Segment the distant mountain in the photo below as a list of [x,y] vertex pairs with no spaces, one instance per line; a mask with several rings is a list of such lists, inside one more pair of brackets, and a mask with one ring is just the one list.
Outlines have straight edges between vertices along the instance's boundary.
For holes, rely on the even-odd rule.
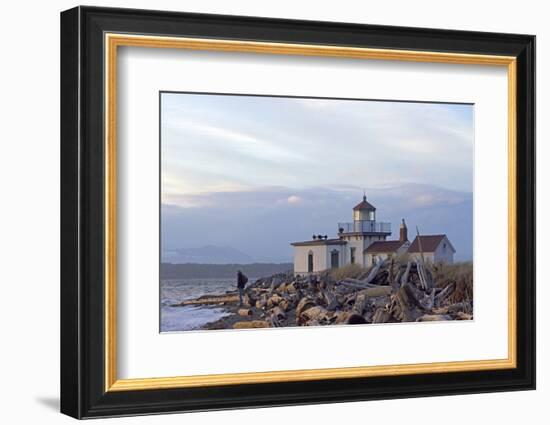
[[282,264],[268,263],[238,264],[195,264],[190,263],[184,264],[178,264],[162,263],[160,269],[160,279],[209,278],[235,278],[239,269],[250,278],[268,277],[275,274],[288,272],[293,270],[293,263],[280,263]]
[[207,245],[196,248],[183,248],[171,250],[164,249],[162,252],[162,262],[180,264],[186,263],[205,264],[249,264],[254,262],[253,258],[239,250],[235,248],[224,246],[223,247],[211,245]]

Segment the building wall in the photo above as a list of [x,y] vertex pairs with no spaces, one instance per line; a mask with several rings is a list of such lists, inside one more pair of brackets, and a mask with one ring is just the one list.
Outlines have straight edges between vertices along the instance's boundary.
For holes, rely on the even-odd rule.
[[358,241],[355,236],[352,236],[348,239],[347,237],[346,239],[348,243],[345,247],[345,255],[343,259],[344,260],[343,264],[351,264],[351,255],[350,248],[355,248],[355,263],[363,266],[363,260],[362,255],[364,243],[363,239],[360,236]]
[[323,271],[331,268],[331,254],[333,250],[337,250],[339,255],[339,267],[346,263],[346,250],[350,250],[344,245],[319,245],[315,246],[294,246],[294,274],[308,274],[308,256],[310,252],[313,253],[313,272],[315,273]]
[[[437,262],[450,263],[454,263],[454,254],[449,242],[445,237],[439,244],[434,252],[424,253],[423,257],[426,262],[437,263]],[[410,255],[413,259],[417,259],[421,258],[420,253],[414,253]]]
[[433,262],[438,262],[453,263],[454,259],[454,254],[452,249],[446,237],[440,243],[437,248],[434,254]]
[[344,236],[348,246],[345,249],[345,260],[343,264],[349,264],[351,261],[350,252],[350,248],[355,247],[355,263],[362,266],[366,266],[370,264],[365,262],[367,260],[363,254],[364,250],[372,243],[379,240],[383,241],[387,238],[384,236],[380,237],[376,236]]
[[308,256],[311,251],[313,254],[313,270],[316,271],[323,269],[326,263],[327,245],[320,245],[316,246],[294,246],[294,274],[304,274],[308,273]]
[[327,260],[325,269],[331,269],[331,255],[332,251],[337,250],[339,255],[339,267],[343,266],[349,262],[349,248],[346,243],[346,245],[332,245],[327,247]]

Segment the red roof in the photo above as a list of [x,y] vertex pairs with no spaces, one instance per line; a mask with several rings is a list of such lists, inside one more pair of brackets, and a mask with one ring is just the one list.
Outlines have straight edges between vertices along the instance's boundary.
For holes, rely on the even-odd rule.
[[397,252],[406,242],[398,240],[393,240],[389,241],[376,241],[371,244],[366,248],[365,253],[390,253]]
[[366,200],[366,196],[363,196],[363,200],[352,209],[355,210],[372,210],[372,211],[376,210],[376,208],[368,202]]
[[[447,238],[445,234],[441,234],[437,235],[420,235],[420,243],[419,245],[419,235],[415,238],[408,250],[408,252],[416,253],[420,253],[420,246],[421,244],[422,252],[434,252],[443,239]],[[454,246],[453,248],[449,241],[449,244],[454,252]]]

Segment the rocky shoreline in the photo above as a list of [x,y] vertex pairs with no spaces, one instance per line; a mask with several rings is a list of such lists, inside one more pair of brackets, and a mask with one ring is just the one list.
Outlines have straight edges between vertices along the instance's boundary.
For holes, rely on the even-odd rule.
[[243,304],[239,306],[237,291],[229,291],[222,295],[200,297],[196,299],[184,301],[176,305],[198,305],[206,307],[221,307],[231,314],[202,326],[201,329],[233,329],[356,324],[436,321],[459,320],[471,320],[473,316],[473,276],[471,263],[433,265],[407,259],[393,260],[381,261],[369,268],[352,265],[313,276],[295,276],[290,272],[259,279],[247,286]]

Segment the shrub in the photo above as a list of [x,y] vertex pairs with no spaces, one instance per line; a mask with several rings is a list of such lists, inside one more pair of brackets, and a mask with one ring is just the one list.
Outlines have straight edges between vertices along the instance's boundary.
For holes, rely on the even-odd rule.
[[472,262],[457,262],[459,263],[447,264],[437,264],[433,266],[433,274],[438,287],[442,288],[453,282],[457,285],[448,300],[449,303],[468,301],[473,300],[473,266]]
[[397,256],[394,260],[395,264],[407,264],[407,262],[411,260],[410,255],[406,252],[405,252],[398,255]]
[[361,266],[357,264],[348,264],[343,266],[336,269],[331,270],[330,273],[331,278],[336,281],[342,280],[348,278],[352,278],[356,279],[365,273],[366,269]]

